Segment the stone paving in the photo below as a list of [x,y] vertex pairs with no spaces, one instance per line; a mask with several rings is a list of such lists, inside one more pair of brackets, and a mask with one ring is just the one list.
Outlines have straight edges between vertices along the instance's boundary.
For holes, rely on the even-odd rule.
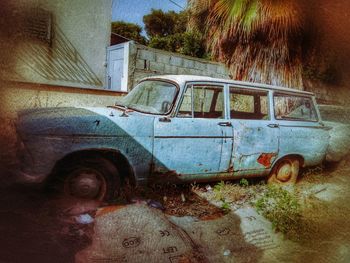
[[272,251],[278,249],[282,240],[282,236],[273,232],[271,225],[268,221],[256,213],[254,209],[248,207],[242,208],[221,217],[209,220],[200,220],[188,216],[182,217],[168,216],[159,210],[140,204],[117,207],[105,207],[97,211],[92,245],[76,255],[76,262],[200,262],[260,262],[264,255],[264,251]]

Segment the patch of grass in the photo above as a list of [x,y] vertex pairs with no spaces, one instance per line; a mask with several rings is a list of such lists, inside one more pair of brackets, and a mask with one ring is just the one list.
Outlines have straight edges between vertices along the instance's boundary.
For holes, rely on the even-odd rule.
[[240,186],[239,185],[221,181],[221,182],[218,183],[213,187],[214,199],[222,201],[225,201],[229,203],[235,202],[242,199],[247,196],[248,192],[249,191],[245,188]]
[[258,212],[261,214],[271,222],[274,229],[285,234],[289,238],[293,240],[298,239],[298,234],[302,225],[301,205],[296,194],[285,189],[275,185],[272,185],[267,187],[266,191],[262,195],[262,196],[255,201],[254,204]]

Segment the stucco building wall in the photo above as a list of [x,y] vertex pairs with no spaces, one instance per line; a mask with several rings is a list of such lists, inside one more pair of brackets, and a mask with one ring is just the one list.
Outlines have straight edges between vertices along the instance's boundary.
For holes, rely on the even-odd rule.
[[67,0],[54,1],[46,0],[25,0],[11,1],[5,0],[2,4],[1,14],[3,18],[2,31],[6,33],[1,34],[0,53],[6,59],[1,65],[1,79],[66,86],[78,87],[101,88],[105,87],[106,50],[110,42],[110,29],[112,0],[75,0],[71,1]]
[[[0,18],[0,55],[2,59],[0,63],[0,99],[1,103],[0,116],[2,123],[8,123],[15,118],[17,111],[27,108],[67,106],[99,106],[113,104],[118,93],[107,92],[105,88],[106,64],[106,50],[109,45],[112,0],[61,0],[57,1],[45,0],[5,0],[1,2]],[[2,128],[0,134],[4,133]]]
[[0,104],[0,164],[13,159],[15,140],[14,119],[15,121],[17,111],[28,108],[68,106],[100,106],[113,105],[116,98],[120,93],[106,91],[105,81],[106,71],[106,50],[110,42],[110,31],[112,0],[59,0],[55,1],[47,0],[2,0],[0,14]]

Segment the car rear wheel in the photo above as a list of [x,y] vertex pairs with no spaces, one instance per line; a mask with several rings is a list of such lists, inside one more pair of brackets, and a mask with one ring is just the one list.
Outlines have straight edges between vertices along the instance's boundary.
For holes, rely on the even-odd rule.
[[59,190],[64,196],[68,196],[90,200],[108,201],[118,196],[120,189],[120,183],[118,171],[115,165],[107,159],[101,158],[91,158],[87,159],[83,159],[75,160],[74,164],[68,164],[60,171],[59,176],[60,177]]
[[294,184],[296,183],[299,172],[300,165],[300,161],[296,158],[284,158],[275,165],[271,171],[271,172],[267,180],[269,184]]

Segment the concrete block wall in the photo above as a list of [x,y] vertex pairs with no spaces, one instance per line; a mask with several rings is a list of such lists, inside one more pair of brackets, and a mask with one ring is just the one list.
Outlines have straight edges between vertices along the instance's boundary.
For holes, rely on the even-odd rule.
[[[179,54],[151,48],[131,42],[130,44],[129,67],[129,73],[128,90],[132,89],[142,78],[155,75],[177,74],[196,75],[207,76],[219,78],[229,79],[229,73],[227,67],[223,64],[187,56]],[[331,86],[321,83],[304,80],[304,89],[315,93],[317,99],[320,103],[349,105],[350,98],[350,90],[347,85],[337,86]]]
[[229,78],[229,74],[228,70],[224,64],[213,62],[207,60],[186,56],[179,54],[151,48],[134,43],[130,43],[129,68],[129,83],[128,88],[131,89],[138,83],[138,81],[145,77],[157,75],[177,74],[196,75],[207,76],[227,79]]
[[341,85],[334,85],[322,83],[321,81],[313,80],[306,80],[308,79],[304,80],[304,90],[309,91],[315,93],[316,98],[319,104],[330,104],[348,106],[350,102],[350,91],[349,87],[346,83]]

